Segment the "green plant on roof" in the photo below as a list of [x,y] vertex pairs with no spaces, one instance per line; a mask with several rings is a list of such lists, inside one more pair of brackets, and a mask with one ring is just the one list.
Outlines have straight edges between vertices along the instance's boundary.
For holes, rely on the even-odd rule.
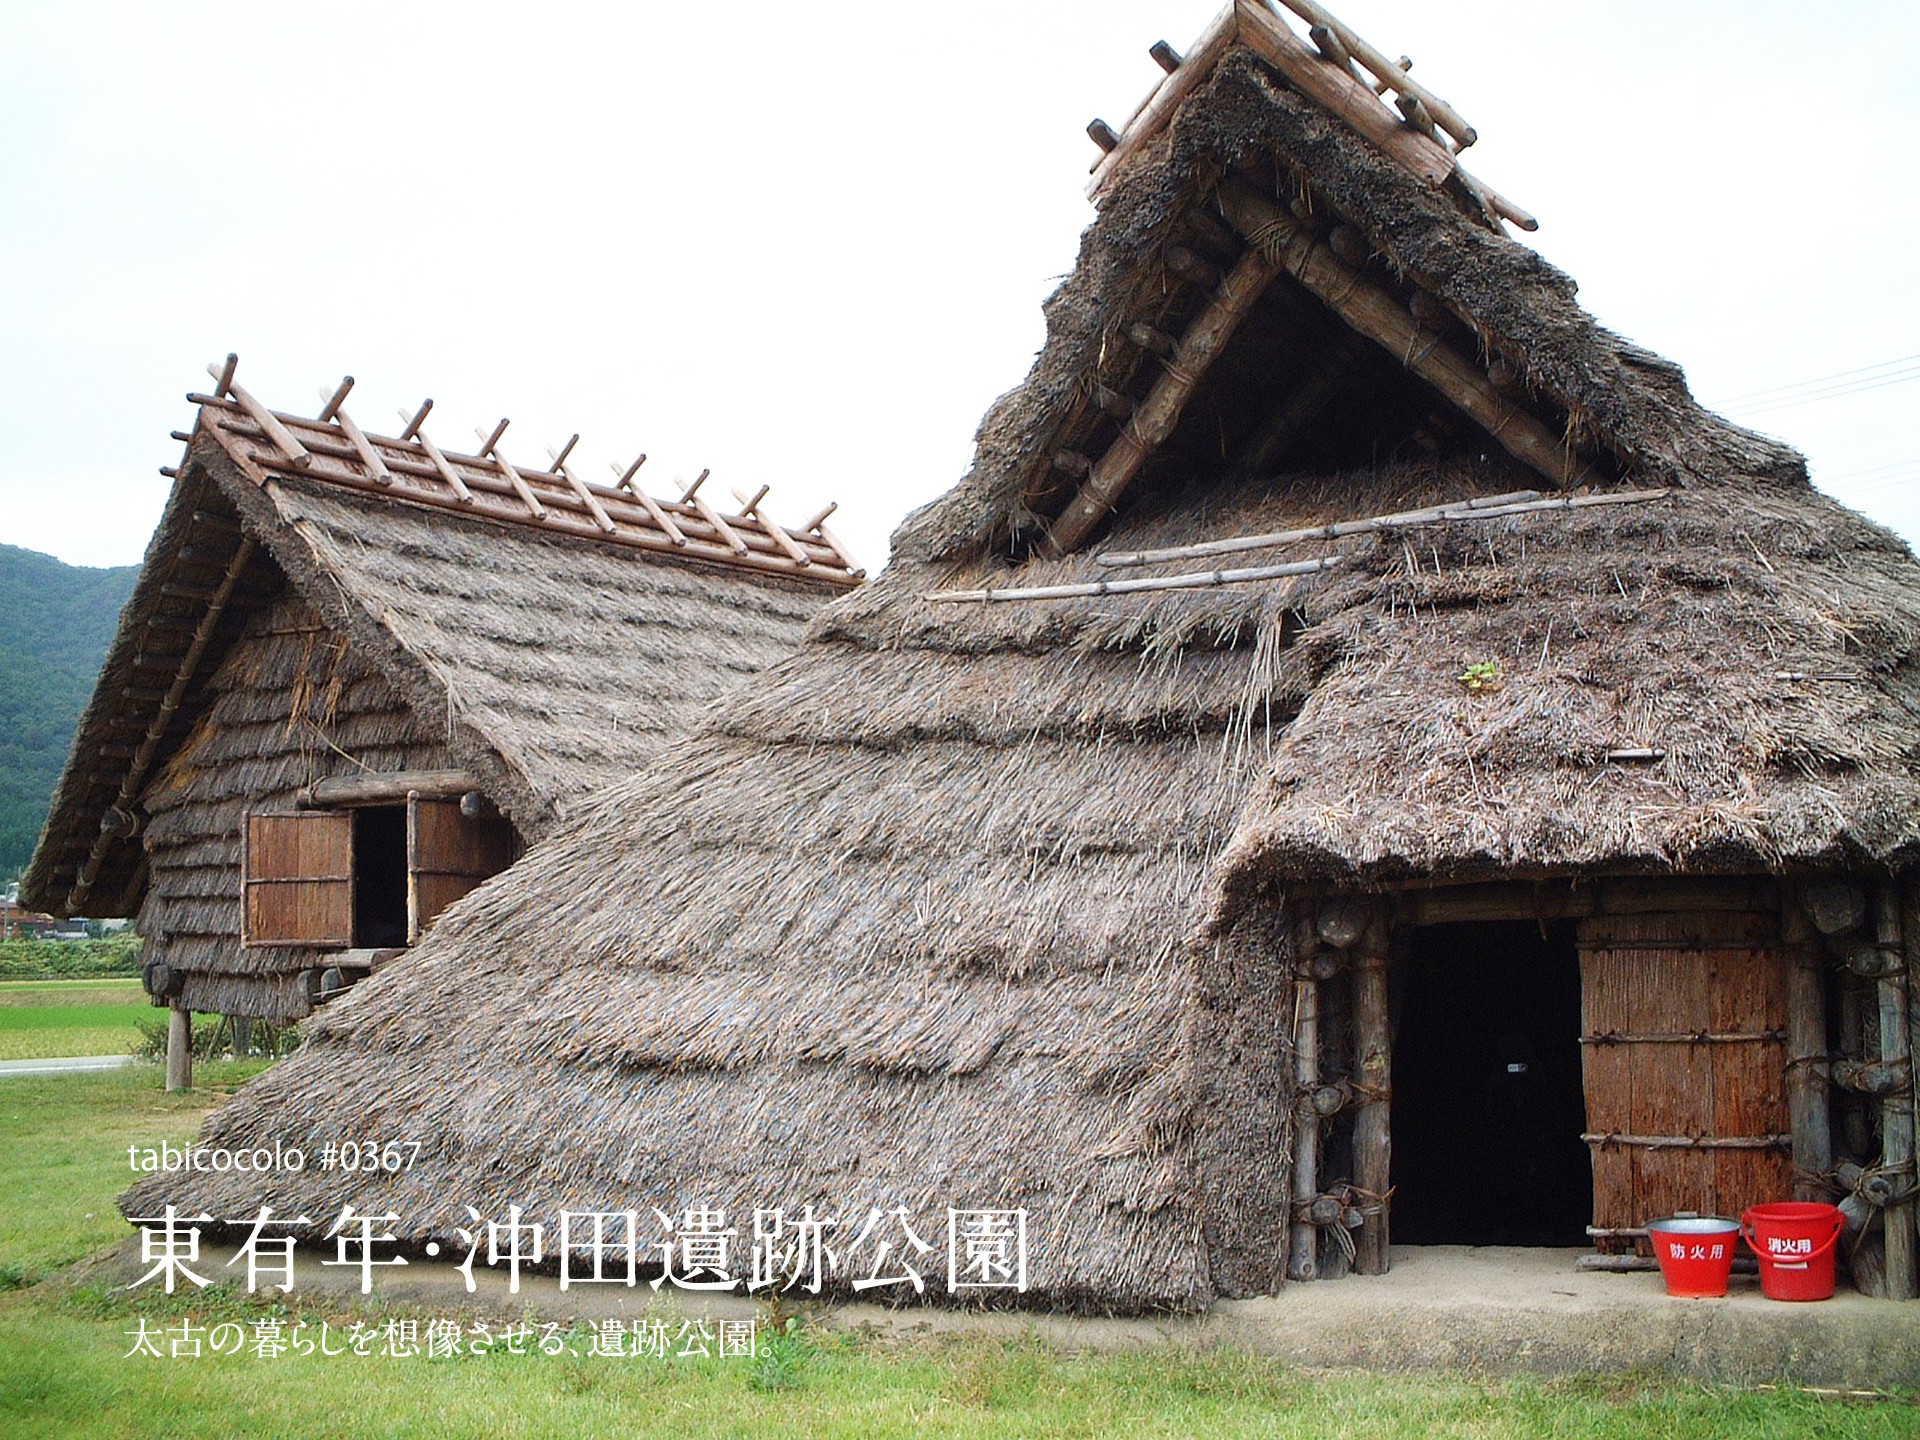
[[1458,677],[1459,682],[1471,692],[1477,693],[1498,689],[1501,682],[1500,670],[1497,661],[1487,660],[1468,663]]

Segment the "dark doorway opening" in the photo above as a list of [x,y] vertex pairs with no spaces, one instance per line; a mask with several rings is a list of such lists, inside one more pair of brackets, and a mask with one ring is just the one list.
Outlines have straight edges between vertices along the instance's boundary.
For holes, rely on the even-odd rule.
[[1583,1140],[1585,1109],[1580,1048],[1581,985],[1574,931],[1570,923],[1488,922],[1420,927],[1399,974],[1392,1107],[1392,1240],[1397,1244],[1582,1246],[1592,1214],[1592,1164]]
[[405,806],[380,806],[355,809],[353,818],[354,946],[365,948],[405,946],[408,934],[407,866],[407,816]]

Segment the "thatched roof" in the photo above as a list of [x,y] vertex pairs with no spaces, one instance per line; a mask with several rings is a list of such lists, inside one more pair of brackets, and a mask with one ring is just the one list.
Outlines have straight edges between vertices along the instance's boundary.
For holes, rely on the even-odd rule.
[[[651,502],[678,518],[686,544],[671,544],[630,491],[590,488],[613,530],[602,530],[556,472],[521,476],[549,511],[543,524],[513,497],[497,461],[458,455],[441,456],[476,498],[465,505],[447,493],[419,438],[369,440],[389,472],[382,483],[331,422],[274,417],[313,449],[296,467],[233,398],[202,395],[198,422],[76,741],[23,888],[47,906],[99,915],[132,913],[144,888],[139,840],[112,843],[86,875],[107,812],[129,782],[142,786],[202,722],[222,656],[265,610],[291,593],[349,644],[355,664],[382,677],[410,713],[407,733],[443,739],[450,762],[470,770],[525,836],[538,836],[577,798],[647,763],[668,737],[685,732],[715,695],[794,647],[811,612],[860,576],[829,543],[794,531],[786,542],[812,552],[804,568],[780,551],[766,522],[734,515],[743,553],[727,547],[690,503]],[[166,703],[184,664],[190,677],[171,711]],[[280,788],[256,776],[255,796]],[[228,744],[223,764],[247,760]]]
[[[466,1203],[552,1219],[560,1208],[818,1205],[828,1211],[1020,1204],[1031,1212],[1034,1300],[1134,1307],[1193,1304],[1277,1285],[1284,1220],[1286,936],[1270,934],[1274,895],[1304,883],[1384,884],[1410,877],[1904,865],[1920,841],[1914,641],[1920,634],[1920,567],[1896,539],[1811,490],[1795,453],[1700,410],[1676,367],[1604,332],[1576,306],[1570,280],[1296,93],[1254,52],[1230,45],[1166,126],[1110,183],[1075,272],[1047,307],[1049,339],[1028,380],[989,413],[970,475],[901,528],[887,573],[820,612],[807,646],[729,698],[705,729],[453,910],[409,962],[377,976],[314,1026],[307,1046],[212,1117],[210,1138],[316,1144],[340,1129],[422,1138],[421,1163],[395,1180],[277,1176],[263,1196],[277,1207],[394,1209],[412,1239],[448,1235]],[[1163,367],[1124,337],[1142,319],[1178,335],[1209,296],[1170,269],[1175,244],[1223,270],[1240,262],[1218,201],[1223,182],[1361,233],[1368,284],[1444,298],[1443,344],[1524,377],[1513,404],[1568,439],[1594,487],[1677,486],[1669,499],[1452,524],[1297,546],[1287,556],[1343,555],[1339,569],[1260,584],[968,606],[929,600],[936,591],[1110,578],[1095,554],[1314,525],[1543,483],[1480,424],[1283,274],[1262,295],[1090,545],[1049,559],[1043,537],[1079,492],[1054,456],[1120,444],[1101,387],[1144,404]],[[254,1186],[198,1177],[136,1186],[128,1202],[246,1214],[264,1198]],[[1276,449],[1258,438],[1291,411],[1305,412]],[[1490,662],[1500,683],[1474,692],[1459,677]]]

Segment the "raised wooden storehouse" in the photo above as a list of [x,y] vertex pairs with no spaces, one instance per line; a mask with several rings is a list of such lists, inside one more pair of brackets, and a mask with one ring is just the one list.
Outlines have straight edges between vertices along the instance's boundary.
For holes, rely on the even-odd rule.
[[732,695],[699,735],[555,834],[528,866],[459,905],[408,965],[382,973],[315,1024],[307,1047],[212,1116],[213,1141],[324,1144],[340,1123],[423,1140],[418,1164],[377,1189],[343,1174],[143,1181],[129,1213],[171,1202],[217,1215],[381,1205],[409,1240],[449,1239],[469,1205],[553,1222],[560,1209],[815,1207],[823,1216],[1001,1206],[1028,1213],[1031,1303],[1181,1307],[1389,1262],[1389,1242],[1634,1244],[1649,1218],[1807,1195],[1848,1196],[1857,1274],[1895,1295],[1913,1294],[1911,959],[1919,948],[1920,565],[1896,538],[1813,490],[1797,453],[1701,410],[1676,366],[1603,331],[1576,304],[1572,282],[1503,230],[1520,212],[1459,168],[1460,116],[1304,0],[1312,41],[1266,5],[1240,0],[1169,75],[1111,146],[1077,270],[1046,307],[1050,338],[1027,382],[989,413],[970,475],[900,529],[887,573],[821,612],[806,648]]
[[697,489],[667,502],[634,487],[584,483],[561,455],[544,470],[511,466],[497,430],[476,456],[440,451],[424,433],[425,406],[395,439],[365,435],[343,408],[344,384],[317,419],[270,413],[233,381],[231,362],[200,408],[168,502],[76,742],[23,890],[60,914],[139,917],[149,990],[175,1008],[286,1022],[418,938],[448,904],[506,866],[592,790],[642,769],[724,689],[797,645],[809,615],[861,575],[826,530],[781,528],[752,504],[722,516]]

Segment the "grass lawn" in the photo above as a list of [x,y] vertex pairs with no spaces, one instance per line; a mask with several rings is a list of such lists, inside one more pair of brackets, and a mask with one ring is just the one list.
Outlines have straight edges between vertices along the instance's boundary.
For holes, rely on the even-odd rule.
[[130,1053],[140,1043],[139,1023],[158,1016],[137,978],[0,982],[0,1059],[26,1059]]
[[[1034,1339],[883,1340],[801,1328],[755,1359],[646,1359],[502,1354],[447,1359],[297,1356],[128,1357],[130,1329],[235,1320],[318,1321],[321,1311],[282,1308],[229,1291],[175,1295],[116,1292],[51,1273],[127,1233],[112,1204],[128,1177],[126,1147],[187,1139],[213,1095],[166,1096],[152,1068],[127,1071],[0,1081],[0,1283],[15,1287],[0,1296],[0,1433],[14,1440],[41,1437],[418,1437],[767,1436],[1078,1436],[1480,1437],[1575,1436],[1748,1437],[1911,1437],[1920,1433],[1920,1409],[1898,1401],[1839,1403],[1797,1393],[1718,1390],[1648,1377],[1483,1382],[1463,1379],[1303,1373],[1250,1353],[1170,1349],[1066,1357]],[[201,1082],[226,1089],[261,1065],[202,1064]]]

